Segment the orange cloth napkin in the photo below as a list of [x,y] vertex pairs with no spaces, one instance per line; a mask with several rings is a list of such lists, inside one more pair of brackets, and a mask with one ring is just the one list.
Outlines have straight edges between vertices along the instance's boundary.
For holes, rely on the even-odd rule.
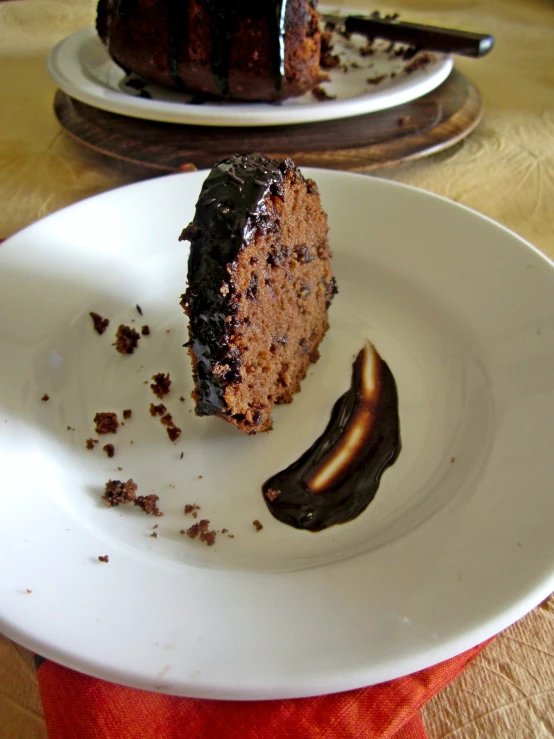
[[39,685],[49,739],[273,739],[413,739],[426,739],[426,734],[419,712],[422,706],[463,671],[485,646],[486,642],[456,657],[411,675],[378,685],[348,692],[304,699],[261,701],[220,701],[182,698],[124,687],[84,675],[49,661],[44,662],[38,670]]

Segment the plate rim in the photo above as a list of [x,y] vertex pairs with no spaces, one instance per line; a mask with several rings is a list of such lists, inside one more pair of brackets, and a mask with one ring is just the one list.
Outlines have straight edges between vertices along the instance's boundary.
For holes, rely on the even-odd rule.
[[[437,88],[448,78],[454,66],[452,57],[445,55],[430,75],[420,79],[413,77],[417,82],[396,89],[370,92],[366,95],[351,99],[292,106],[276,106],[264,103],[228,104],[224,106],[196,105],[149,100],[124,94],[93,80],[85,79],[80,68],[75,71],[65,69],[59,58],[69,49],[76,57],[79,50],[98,36],[92,25],[74,32],[60,42],[49,52],[46,64],[49,75],[62,91],[81,102],[108,112],[145,120],[184,125],[196,125],[212,127],[271,127],[307,124],[316,122],[343,119],[385,110],[416,100]],[[225,111],[224,115],[217,114],[220,109]],[[393,100],[387,103],[388,98]]]

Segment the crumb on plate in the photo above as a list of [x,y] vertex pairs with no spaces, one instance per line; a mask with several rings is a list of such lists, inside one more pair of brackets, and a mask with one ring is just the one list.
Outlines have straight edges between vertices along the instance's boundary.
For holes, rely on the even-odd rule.
[[112,412],[97,412],[93,420],[96,427],[95,429],[97,434],[116,433],[119,426],[119,422],[116,413]]
[[140,334],[136,330],[131,327],[121,324],[117,329],[115,346],[117,351],[122,354],[132,354],[137,347],[140,338]]
[[104,493],[102,497],[106,502],[106,507],[115,507],[121,504],[127,504],[136,500],[136,492],[139,486],[131,479],[125,482],[110,479],[106,484]]
[[158,509],[157,503],[160,497],[155,494],[151,494],[144,496],[139,496],[134,500],[134,504],[139,507],[148,515],[160,516],[164,514]]
[[171,384],[170,375],[169,373],[164,373],[160,372],[152,376],[153,383],[150,386],[153,392],[158,398],[162,398],[169,393]]
[[109,325],[109,319],[103,317],[99,314],[95,312],[90,312],[89,314],[93,321],[93,325],[94,329],[99,335],[103,334]]

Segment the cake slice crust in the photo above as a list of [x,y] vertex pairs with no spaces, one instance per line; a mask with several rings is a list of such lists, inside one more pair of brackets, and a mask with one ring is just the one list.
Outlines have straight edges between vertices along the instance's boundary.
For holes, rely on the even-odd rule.
[[327,310],[337,289],[331,270],[327,220],[314,181],[306,180],[290,159],[280,163],[257,154],[232,157],[217,164],[204,183],[193,220],[180,237],[191,242],[187,288],[181,303],[189,318],[189,347],[195,384],[193,394],[197,415],[218,415],[250,434],[269,430],[272,426],[272,410],[275,404],[291,402],[310,366],[319,356],[318,348],[328,328]]

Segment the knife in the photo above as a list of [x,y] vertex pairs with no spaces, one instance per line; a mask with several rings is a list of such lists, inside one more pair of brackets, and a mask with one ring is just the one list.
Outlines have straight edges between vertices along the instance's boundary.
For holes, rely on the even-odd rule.
[[356,15],[342,16],[324,14],[323,18],[325,22],[343,26],[347,33],[358,33],[371,38],[376,37],[394,42],[405,43],[425,50],[449,53],[472,57],[481,57],[487,54],[494,46],[494,37],[490,35],[401,21],[395,17],[385,18],[374,16],[360,16]]

